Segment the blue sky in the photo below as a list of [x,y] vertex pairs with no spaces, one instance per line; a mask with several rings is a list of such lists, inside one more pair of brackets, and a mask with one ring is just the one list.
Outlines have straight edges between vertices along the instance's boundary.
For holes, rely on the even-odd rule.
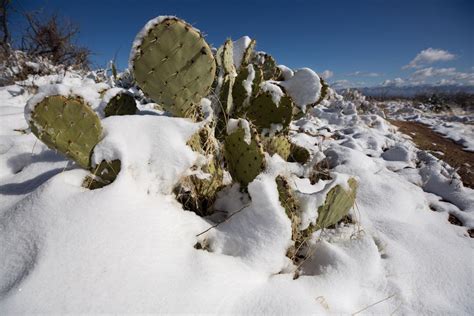
[[[271,1],[202,1],[194,0],[176,1],[166,0],[136,1],[122,0],[118,1],[16,0],[16,6],[21,10],[32,10],[42,8],[48,13],[56,12],[78,23],[82,27],[78,42],[90,48],[94,53],[92,60],[96,66],[103,66],[116,55],[119,68],[126,67],[131,44],[136,34],[148,20],[158,15],[177,15],[204,32],[209,43],[217,47],[228,37],[235,39],[247,35],[257,40],[257,49],[271,53],[279,63],[294,68],[309,67],[328,76],[330,81],[339,85],[367,86],[376,85],[411,85],[442,82],[474,85],[474,0],[401,0]],[[16,18],[12,23],[12,30],[17,33],[22,29],[22,25]]]

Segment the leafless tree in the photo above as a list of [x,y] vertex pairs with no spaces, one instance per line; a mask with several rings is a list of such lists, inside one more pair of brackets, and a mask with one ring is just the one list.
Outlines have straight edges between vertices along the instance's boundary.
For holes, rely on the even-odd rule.
[[77,45],[74,40],[79,33],[79,26],[66,19],[61,18],[56,14],[45,17],[41,14],[37,12],[24,13],[28,23],[28,27],[22,38],[21,49],[32,56],[39,56],[46,57],[52,61],[56,65],[74,66],[79,68],[86,69],[89,67],[89,57],[91,53],[89,49]]
[[10,11],[11,7],[11,1],[9,0],[0,0],[0,44],[6,55],[8,55],[10,48],[10,34],[8,24],[8,15]]

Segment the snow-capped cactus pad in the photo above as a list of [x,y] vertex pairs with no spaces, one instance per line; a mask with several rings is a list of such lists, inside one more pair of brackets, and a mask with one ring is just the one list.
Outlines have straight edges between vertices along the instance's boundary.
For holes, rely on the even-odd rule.
[[261,69],[251,64],[241,68],[235,80],[235,83],[233,87],[232,95],[236,113],[237,117],[244,108],[248,107],[252,98],[255,97],[259,90],[259,87],[263,80],[263,74]]
[[187,117],[191,116],[193,107],[198,105],[202,97],[206,96],[209,92],[215,76],[216,66],[212,51],[200,32],[184,21],[174,17],[165,16],[157,18],[147,23],[143,30],[138,34],[135,40],[130,59],[134,76],[138,85],[148,96],[161,105],[168,111],[178,116]]
[[[234,130],[230,131],[225,139],[224,148],[224,154],[227,164],[228,169],[233,179],[241,183],[241,185],[246,186],[256,178],[265,168],[265,156],[257,133],[250,127],[243,124],[246,120],[239,120],[238,125]],[[248,134],[249,132],[251,138],[248,143]]]
[[[248,119],[252,121],[260,131],[264,129],[268,129],[272,128],[272,124],[281,124],[285,130],[289,125],[292,119],[293,105],[292,99],[288,96],[282,93],[281,97],[277,100],[270,91],[262,91],[252,102],[251,106],[248,108],[247,115]],[[275,84],[274,86],[279,89]],[[278,103],[274,102],[279,101]]]
[[277,67],[277,65],[273,57],[270,55],[266,53],[262,52],[257,52],[259,53],[255,54],[252,62],[263,69],[264,79],[265,80],[278,80],[282,73],[281,69]]
[[28,122],[33,133],[44,143],[49,147],[62,153],[76,162],[82,167],[88,169],[90,165],[91,154],[94,147],[101,139],[102,129],[98,115],[79,97],[67,97],[60,95],[48,96],[32,107],[29,107],[31,111],[28,116],[29,118]]
[[347,182],[348,184],[348,188],[343,188],[340,184],[330,189],[326,196],[325,203],[318,208],[318,215],[316,225],[318,229],[325,228],[338,223],[343,217],[347,215],[349,211],[354,205],[358,186],[357,181],[353,178],[349,178]]
[[136,113],[137,109],[136,103],[134,97],[128,92],[124,89],[118,88],[113,88],[106,92],[100,106],[100,109],[103,113],[104,117],[107,117],[115,115],[132,115]]

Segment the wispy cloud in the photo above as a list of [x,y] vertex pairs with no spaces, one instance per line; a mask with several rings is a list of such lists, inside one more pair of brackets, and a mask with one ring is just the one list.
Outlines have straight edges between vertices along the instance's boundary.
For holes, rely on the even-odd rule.
[[371,72],[359,71],[358,71],[351,73],[347,74],[347,76],[351,76],[366,77],[379,77],[380,75],[379,73]]
[[401,78],[396,78],[392,80],[385,80],[382,84],[382,86],[402,86],[407,82]]
[[326,70],[321,73],[320,74],[323,79],[326,80],[330,78],[334,75],[334,72],[329,70]]
[[420,69],[414,72],[410,75],[411,78],[420,80],[427,79],[432,77],[447,76],[453,76],[457,73],[455,68],[437,68],[430,67],[426,68]]
[[410,63],[402,67],[402,69],[417,68],[421,67],[424,65],[431,64],[435,62],[442,61],[447,61],[455,59],[456,57],[455,55],[445,50],[439,49],[428,48],[428,49],[423,50],[419,53],[416,56]]
[[334,81],[330,86],[336,89],[343,89],[352,88],[368,86],[366,82],[354,82],[349,80],[343,79],[344,80],[340,80]]
[[406,79],[396,78],[392,80],[386,80],[380,84],[383,86],[415,86],[424,84],[447,85],[474,85],[474,72],[467,72],[457,71],[455,67],[443,68],[428,67],[419,69],[410,74]]

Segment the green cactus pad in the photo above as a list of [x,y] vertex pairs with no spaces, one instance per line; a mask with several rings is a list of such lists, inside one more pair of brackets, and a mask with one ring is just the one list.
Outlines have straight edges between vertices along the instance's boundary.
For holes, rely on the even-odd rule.
[[[235,80],[232,93],[234,108],[234,116],[237,117],[243,116],[246,109],[250,104],[253,99],[258,94],[260,85],[263,80],[263,73],[261,69],[251,64],[246,67],[241,67],[241,68]],[[254,73],[254,77],[251,84],[251,90],[249,96],[249,91],[244,87],[245,80],[249,79],[249,74],[252,69]],[[248,68],[251,67],[251,69]]]
[[224,147],[224,156],[226,160],[228,169],[233,179],[241,183],[241,185],[246,186],[255,179],[255,177],[263,171],[265,167],[265,156],[259,142],[258,136],[256,132],[252,132],[252,138],[250,144],[247,144],[244,139],[245,137],[245,132],[244,128],[239,128],[225,138]]
[[245,101],[249,99],[249,97],[248,93],[243,84],[246,79],[247,81],[249,74],[249,69],[246,67],[242,67],[239,72],[236,78],[235,77],[235,82],[232,91],[232,96],[235,107],[235,109],[238,113],[245,105]]
[[282,96],[278,105],[273,101],[272,96],[269,92],[261,92],[256,98],[252,100],[251,106],[247,110],[247,118],[252,121],[252,123],[256,125],[259,131],[265,128],[271,128],[271,124],[281,124],[285,130],[289,125],[292,119],[293,102],[289,96]]
[[326,199],[323,205],[318,208],[318,216],[317,220],[316,225],[318,229],[326,228],[339,222],[343,217],[347,215],[349,211],[353,206],[355,202],[356,195],[357,189],[357,181],[353,178],[349,178],[348,183],[350,188],[348,191],[344,190],[342,186],[338,185],[331,189],[327,194]]
[[198,105],[202,97],[206,96],[209,92],[215,76],[216,64],[210,48],[200,33],[190,25],[183,21],[176,18],[166,18],[149,30],[136,48],[137,52],[133,58],[132,63],[134,76],[141,89],[150,97],[174,115],[189,117],[193,106]]
[[236,72],[236,70],[233,61],[233,43],[231,39],[227,39],[223,46],[222,47],[221,52],[221,56],[222,66],[226,75],[231,75],[235,76]]
[[279,136],[269,137],[264,140],[264,145],[265,151],[267,151],[270,155],[277,154],[285,160],[287,160],[290,155],[290,152],[291,144],[289,141],[287,136],[283,135],[277,135]]
[[292,143],[291,142],[290,153],[288,159],[289,162],[295,162],[299,163],[304,164],[310,159],[311,155],[309,151],[305,148]]
[[127,93],[121,92],[112,97],[107,104],[104,109],[104,113],[105,117],[117,115],[132,115],[136,113],[137,109],[136,103],[134,97]]
[[246,66],[250,64],[251,60],[256,44],[256,40],[252,39],[250,43],[245,50],[243,56],[241,63],[240,69],[242,69],[246,67]]
[[225,112],[229,116],[233,109],[233,89],[235,81],[235,77],[229,76],[225,76],[224,79],[220,92],[219,97],[219,99],[221,103],[222,108]]
[[276,63],[274,59],[271,55],[261,52],[253,55],[252,62],[253,64],[263,69],[264,80],[276,80],[280,77],[282,72],[280,68],[278,68]]
[[49,147],[58,151],[75,161],[82,167],[88,169],[90,166],[90,159],[93,148],[100,140],[102,132],[102,127],[98,116],[81,98],[73,97],[66,97],[57,95],[47,97],[37,104],[31,114],[31,120],[29,124],[34,135],[36,136]]

